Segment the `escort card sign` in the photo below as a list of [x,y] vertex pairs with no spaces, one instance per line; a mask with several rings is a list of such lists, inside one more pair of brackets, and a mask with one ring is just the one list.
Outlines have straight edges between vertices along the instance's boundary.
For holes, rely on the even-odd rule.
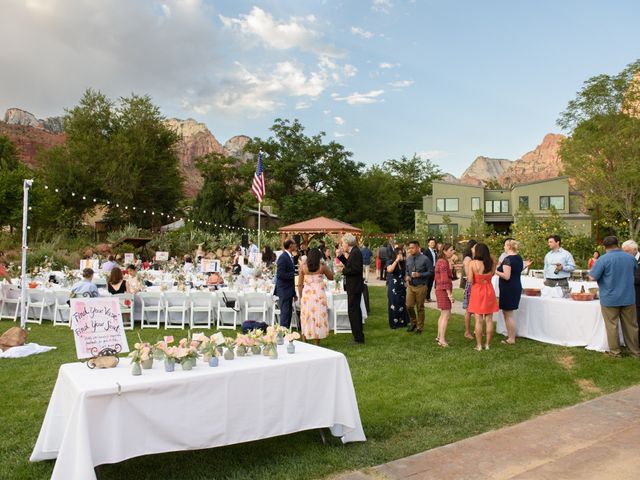
[[125,253],[124,256],[124,262],[126,266],[131,265],[129,264],[134,264],[135,260],[134,255],[133,253]]
[[111,349],[118,353],[129,351],[127,340],[124,330],[118,297],[104,297],[102,298],[74,298],[70,299],[71,317],[71,324],[74,335],[77,357],[83,359],[97,356],[104,349]]
[[80,270],[82,270],[86,268],[90,268],[96,272],[100,269],[100,261],[96,259],[84,259],[80,260]]
[[169,252],[162,252],[158,251],[155,253],[155,257],[157,261],[168,261],[169,259]]
[[201,271],[204,273],[219,272],[220,270],[220,262],[219,260],[211,259],[202,259],[201,262]]

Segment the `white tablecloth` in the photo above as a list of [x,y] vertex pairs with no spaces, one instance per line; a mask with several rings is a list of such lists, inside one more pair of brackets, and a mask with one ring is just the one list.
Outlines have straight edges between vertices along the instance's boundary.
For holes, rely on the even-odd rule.
[[[608,343],[599,301],[576,301],[568,299],[533,297],[522,295],[519,307],[515,312],[517,336],[557,345],[568,346],[583,346],[588,349],[603,352],[608,350]],[[506,334],[506,328],[502,311],[497,314],[497,331],[501,334]]]
[[[537,288],[542,289],[544,286],[544,280],[545,279],[522,275],[521,280],[522,288]],[[585,281],[574,281],[570,280],[569,285],[574,292],[579,292],[583,286],[587,292],[589,288],[598,288],[597,282]],[[492,278],[492,282],[496,295],[499,296],[499,277],[495,274]]]
[[142,455],[182,450],[201,449],[252,441],[305,430],[327,427],[344,442],[365,441],[349,367],[344,354],[296,341],[296,354],[286,354],[286,346],[279,347],[277,361],[258,355],[227,361],[221,358],[219,367],[212,368],[200,361],[193,371],[182,371],[178,364],[174,373],[166,373],[161,362],[155,362],[153,370],[143,370],[142,376],[135,377],[130,374],[129,362],[124,358],[116,369],[91,370],[81,363],[65,364],[61,366],[37,442],[29,460],[36,461],[57,458],[51,479],[95,479],[94,466],[106,463],[114,463]]

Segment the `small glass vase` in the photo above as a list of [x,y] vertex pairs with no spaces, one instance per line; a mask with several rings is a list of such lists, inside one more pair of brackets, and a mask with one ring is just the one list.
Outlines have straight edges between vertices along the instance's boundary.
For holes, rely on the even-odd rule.
[[293,342],[289,342],[287,345],[287,353],[290,354],[294,354],[295,352],[295,346]]
[[152,369],[153,365],[153,357],[151,357],[146,360],[141,361],[141,368],[147,370]]
[[182,369],[186,371],[188,371],[192,370],[194,361],[191,359],[183,359],[181,363]]
[[253,355],[258,355],[261,353],[261,349],[259,345],[255,345],[251,347],[251,351]]
[[232,348],[227,348],[227,349],[224,353],[224,359],[227,360],[233,360],[234,358],[234,353]]
[[284,343],[284,335],[279,334],[277,337],[277,345],[283,345]]
[[247,349],[246,346],[242,345],[241,345],[236,348],[236,355],[239,357],[245,357],[247,353]]
[[219,363],[219,361],[217,356],[212,356],[208,359],[208,363],[210,367],[217,367]]
[[212,354],[206,353],[202,355],[202,358],[203,362],[208,363],[211,358],[212,358]]
[[278,359],[278,349],[275,347],[277,346],[272,346],[270,351],[269,354],[269,358],[273,360]]
[[270,350],[272,346],[271,344],[265,344],[263,347],[262,351],[262,355],[268,357],[270,353]]
[[131,368],[131,374],[134,376],[138,376],[142,374],[142,371],[141,366],[139,362],[133,362]]
[[164,362],[164,366],[165,372],[174,372],[175,368],[175,360],[173,359],[165,359]]

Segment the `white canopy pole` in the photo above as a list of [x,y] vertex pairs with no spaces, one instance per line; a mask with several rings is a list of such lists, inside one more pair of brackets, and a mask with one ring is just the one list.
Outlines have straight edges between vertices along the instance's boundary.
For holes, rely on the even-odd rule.
[[258,236],[257,243],[258,251],[261,252],[261,202],[259,202],[258,209]]
[[24,329],[26,325],[27,315],[26,309],[27,301],[27,290],[26,273],[27,247],[28,214],[29,190],[33,183],[33,179],[23,179],[23,212],[22,235],[22,247],[21,270],[21,319],[20,324],[22,329]]

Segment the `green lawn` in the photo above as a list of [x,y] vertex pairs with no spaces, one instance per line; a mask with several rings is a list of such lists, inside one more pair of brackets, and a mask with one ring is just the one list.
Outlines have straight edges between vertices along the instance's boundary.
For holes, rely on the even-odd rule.
[[[368,439],[367,443],[342,446],[337,440],[322,446],[317,430],[224,448],[148,456],[98,468],[98,478],[120,480],[125,478],[238,479],[286,478],[299,479],[320,478],[336,472],[375,465],[527,419],[543,412],[569,405],[640,382],[640,370],[637,360],[631,358],[613,359],[579,348],[564,348],[523,340],[514,347],[500,345],[498,337],[490,351],[477,352],[472,349],[473,343],[463,338],[462,318],[454,314],[449,331],[450,349],[441,349],[434,343],[438,311],[429,310],[424,335],[389,330],[386,317],[386,293],[383,287],[371,287],[372,314],[366,325],[367,344],[363,347],[352,345],[350,335],[331,336],[323,346],[343,352],[348,358],[354,382],[364,429]],[[48,325],[31,327],[30,341],[59,347],[55,351],[20,360],[0,360],[0,410],[2,414],[3,433],[0,442],[0,478],[46,479],[50,476],[54,462],[29,463],[28,459],[37,437],[60,364],[75,361],[72,335],[68,329]],[[143,339],[154,340],[163,333],[143,330]],[[1,321],[0,332],[13,325],[11,321]],[[130,342],[136,333],[129,332]]]

